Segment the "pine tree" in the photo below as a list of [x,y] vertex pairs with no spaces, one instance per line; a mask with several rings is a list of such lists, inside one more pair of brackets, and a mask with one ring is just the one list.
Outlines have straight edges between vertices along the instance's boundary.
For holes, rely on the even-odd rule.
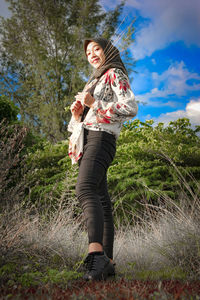
[[67,124],[71,114],[64,109],[72,103],[74,95],[83,88],[85,80],[89,73],[89,67],[84,55],[83,47],[82,45],[84,38],[93,36],[102,35],[108,38],[112,36],[117,25],[123,7],[123,3],[119,5],[112,11],[105,13],[97,0],[8,0],[12,16],[8,19],[1,18],[0,27],[1,40],[0,57],[0,67],[2,79],[0,83],[0,94],[9,96],[20,108],[20,115],[22,121],[36,132],[55,142],[67,137]]

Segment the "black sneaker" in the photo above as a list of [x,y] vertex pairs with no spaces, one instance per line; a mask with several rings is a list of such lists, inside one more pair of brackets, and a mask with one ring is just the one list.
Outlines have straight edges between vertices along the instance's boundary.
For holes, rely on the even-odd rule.
[[109,276],[113,276],[115,275],[115,271],[114,264],[110,262],[110,259],[104,254],[99,255],[91,253],[89,253],[84,262],[84,264],[86,268],[86,272],[84,276],[83,277],[84,280],[104,280]]

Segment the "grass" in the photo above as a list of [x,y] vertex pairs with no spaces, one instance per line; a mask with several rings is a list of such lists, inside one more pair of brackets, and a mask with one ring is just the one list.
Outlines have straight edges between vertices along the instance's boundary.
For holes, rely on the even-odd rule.
[[[191,279],[200,279],[200,215],[199,206],[196,202],[196,207],[191,215],[190,209],[185,206],[181,208],[175,205],[172,208],[164,209],[155,212],[155,210],[150,212],[150,218],[145,222],[134,227],[123,229],[117,232],[115,250],[115,257],[118,258],[118,271],[123,273],[125,272],[135,278],[141,278],[143,273],[145,279],[147,279],[149,274],[150,279],[157,279],[160,277],[166,278]],[[128,264],[130,268],[126,268],[123,272],[123,266],[127,266]]]
[[[60,207],[52,212],[46,211],[40,214],[34,207],[24,208],[19,205],[5,207],[0,215],[0,280],[1,288],[0,293],[6,297],[1,299],[21,299],[33,289],[35,299],[39,298],[41,293],[46,294],[48,299],[173,299],[170,295],[179,295],[174,299],[200,299],[200,280],[200,203],[196,194],[191,201],[186,196],[179,206],[169,198],[162,199],[162,206],[156,207],[145,204],[146,216],[134,225],[118,226],[117,221],[114,250],[114,258],[117,275],[115,279],[102,283],[85,283],[81,282],[83,260],[87,253],[87,237],[82,216],[74,217],[74,211],[75,199],[68,207],[61,202]],[[65,295],[65,298],[55,296],[56,293]]]

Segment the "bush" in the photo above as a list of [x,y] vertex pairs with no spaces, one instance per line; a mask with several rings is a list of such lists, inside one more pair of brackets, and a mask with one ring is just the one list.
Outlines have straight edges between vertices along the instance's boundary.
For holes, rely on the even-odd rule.
[[[157,205],[162,200],[163,195],[170,197],[178,203],[182,195],[193,196],[198,193],[197,186],[195,181],[200,182],[200,139],[196,134],[200,128],[192,129],[187,119],[180,119],[164,127],[163,122],[153,127],[153,121],[151,120],[144,123],[137,120],[131,122],[124,125],[118,141],[117,153],[113,162],[108,172],[108,180],[109,188],[114,205],[116,215],[121,216],[122,219],[126,218],[126,211],[132,210],[132,212],[141,211],[144,203],[149,203]],[[23,187],[24,195],[20,194],[21,201],[33,203],[40,207],[53,207],[58,206],[61,199],[68,202],[75,197],[75,184],[78,170],[77,166],[72,166],[68,154],[68,141],[64,141],[54,144],[45,140],[32,135],[30,131],[21,128],[24,126],[16,125],[1,127],[3,138],[1,144],[2,151],[1,158],[4,163],[2,178],[7,181],[5,188],[6,193],[10,195],[10,189],[17,185]],[[19,133],[21,129],[26,131],[26,134]],[[75,214],[79,213],[79,208],[76,208]],[[15,173],[15,179],[10,179]],[[20,136],[22,140],[17,142]],[[189,188],[185,189],[186,183]]]
[[[26,161],[27,170],[25,177],[26,185],[29,191],[28,195],[28,199],[39,207],[40,206],[49,206],[53,207],[59,205],[60,199],[64,193],[70,192],[71,186],[67,188],[66,180],[70,178],[75,178],[72,176],[73,172],[71,166],[71,162],[68,156],[68,141],[64,141],[53,145],[49,142],[45,141],[41,146],[33,152],[28,154]],[[72,183],[72,190],[74,190],[74,187]],[[65,196],[66,201],[69,200]]]
[[141,204],[145,202],[157,205],[159,200],[165,195],[171,197],[174,201],[178,201],[184,191],[188,194],[189,190],[185,191],[185,181],[190,187],[190,192],[194,194],[198,192],[195,180],[200,181],[200,138],[195,134],[199,131],[200,127],[195,130],[191,129],[189,120],[185,119],[180,119],[164,127],[163,122],[153,127],[153,119],[144,123],[138,120],[128,123],[124,126],[118,141],[118,146],[116,155],[112,165],[109,170],[109,186],[114,202],[115,209],[122,214],[123,211],[135,210],[141,210]]
[[0,96],[0,159],[1,163],[0,174],[0,190],[1,204],[5,204],[9,202],[22,201],[25,195],[25,188],[24,175],[26,167],[26,163],[25,159],[29,153],[35,151],[35,146],[40,147],[42,140],[40,137],[33,135],[31,131],[26,127],[17,119],[18,109],[8,98],[4,96]]
[[12,123],[13,121],[17,121],[17,116],[19,112],[19,108],[16,106],[15,106],[13,102],[9,100],[6,96],[0,96],[0,123],[5,118],[8,123]]
[[12,202],[24,196],[24,188],[22,182],[22,174],[24,159],[23,154],[24,146],[24,142],[26,138],[28,130],[24,127],[22,127],[18,124],[14,124],[9,126],[4,120],[0,124],[0,159],[1,163],[0,174],[0,188],[1,204],[5,204],[9,202]]

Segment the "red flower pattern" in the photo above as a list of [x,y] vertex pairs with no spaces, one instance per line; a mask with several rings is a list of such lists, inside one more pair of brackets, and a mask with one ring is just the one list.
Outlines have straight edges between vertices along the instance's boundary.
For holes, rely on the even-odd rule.
[[96,116],[97,122],[100,123],[105,123],[110,124],[110,121],[104,117]]
[[[126,93],[127,94],[130,87],[129,83],[120,72],[117,74],[113,69],[109,69],[104,75],[105,80],[105,84],[113,85],[113,87],[119,86],[119,89],[121,92],[122,93],[118,95],[122,95],[124,97],[126,97]],[[106,109],[103,109],[101,102],[99,102],[97,108],[97,112],[96,121],[99,123],[110,123],[110,122],[116,113],[117,115],[117,110],[119,110],[119,112],[122,108],[126,109],[127,107],[125,104],[121,103],[115,103],[114,106],[112,106]],[[117,76],[119,73],[121,76],[118,77],[117,84],[116,82]],[[120,117],[118,115],[117,117],[118,121]]]
[[113,108],[111,107],[110,106],[109,110],[111,114],[114,114]]
[[116,78],[116,76],[113,71],[114,70],[109,70],[104,74],[106,75],[105,84],[108,82],[110,85],[113,84]]
[[128,91],[126,90],[131,88],[130,87],[129,83],[125,80],[121,81],[119,81],[120,89],[120,90],[123,89],[124,91]]

